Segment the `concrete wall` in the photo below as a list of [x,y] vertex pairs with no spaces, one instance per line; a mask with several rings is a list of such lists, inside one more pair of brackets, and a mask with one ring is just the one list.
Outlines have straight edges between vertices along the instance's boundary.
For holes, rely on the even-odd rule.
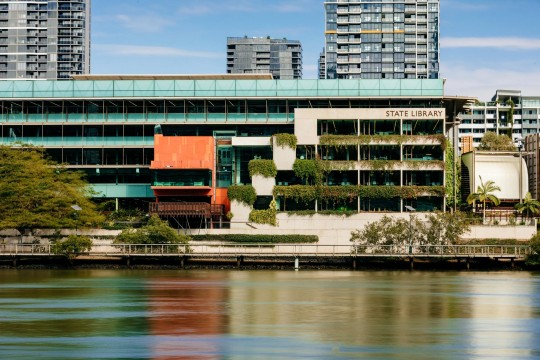
[[255,189],[256,192],[258,196],[271,196],[273,193],[273,189],[275,185],[275,178],[267,178],[260,175],[254,175],[252,178],[252,185]]
[[[231,224],[231,229],[200,230],[210,234],[296,234],[315,235],[319,236],[319,245],[346,245],[350,244],[351,231],[361,229],[369,223],[380,220],[385,215],[409,219],[409,215],[396,213],[387,214],[383,213],[363,213],[351,216],[325,215],[301,216],[278,213],[278,226],[274,227],[270,225],[241,223]],[[478,239],[506,239],[529,240],[536,232],[536,225],[496,226],[473,226],[470,231],[463,236],[463,240]],[[235,215],[234,221],[240,221]]]
[[231,211],[233,215],[231,222],[231,228],[235,228],[239,226],[241,227],[247,223],[249,219],[249,215],[251,211],[251,207],[243,203],[233,200],[231,203]]
[[277,146],[275,137],[273,139],[273,159],[277,169],[280,170],[292,170],[296,157],[296,150],[288,147],[287,146],[283,147]]

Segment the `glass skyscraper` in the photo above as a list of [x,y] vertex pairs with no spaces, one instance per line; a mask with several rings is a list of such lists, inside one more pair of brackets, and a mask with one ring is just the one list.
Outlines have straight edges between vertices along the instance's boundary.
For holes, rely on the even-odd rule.
[[328,0],[324,3],[326,17],[325,40],[325,78],[330,79],[439,79],[439,13],[439,0]]
[[0,79],[69,79],[72,74],[88,74],[90,70],[90,0],[33,0],[29,1],[13,0],[0,0]]

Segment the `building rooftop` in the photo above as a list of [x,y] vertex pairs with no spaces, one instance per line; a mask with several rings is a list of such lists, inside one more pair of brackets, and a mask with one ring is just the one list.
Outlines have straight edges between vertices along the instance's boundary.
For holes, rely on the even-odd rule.
[[171,74],[167,75],[153,74],[94,74],[72,75],[73,80],[272,80],[273,78],[272,74],[268,73],[257,73],[255,74]]

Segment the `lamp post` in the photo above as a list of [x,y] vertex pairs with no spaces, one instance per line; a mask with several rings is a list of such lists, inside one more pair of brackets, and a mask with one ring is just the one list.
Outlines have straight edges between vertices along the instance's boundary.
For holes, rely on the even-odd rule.
[[76,223],[75,221],[76,227],[76,237],[78,234],[78,221],[79,215],[78,217],[79,211],[83,210],[82,209],[81,207],[75,204],[70,206],[74,211],[75,209],[75,217]]
[[514,140],[517,144],[519,156],[519,203],[522,204],[523,200],[523,191],[522,187],[523,187],[522,183],[523,179],[522,170],[522,156],[523,142],[521,138],[518,138]]
[[414,212],[417,210],[412,207],[407,205],[404,205],[405,209],[409,211],[409,215],[410,219],[409,224],[409,245],[408,254],[411,255],[412,253],[412,212]]

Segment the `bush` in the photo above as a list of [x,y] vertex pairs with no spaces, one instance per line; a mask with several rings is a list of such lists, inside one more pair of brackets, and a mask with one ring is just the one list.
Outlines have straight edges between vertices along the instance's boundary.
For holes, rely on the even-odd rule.
[[257,159],[259,160],[251,160],[248,164],[248,166],[250,177],[252,177],[255,175],[260,175],[266,178],[275,178],[277,174],[277,169],[275,164],[273,160]]
[[263,235],[253,234],[255,235],[247,234],[225,234],[223,235],[195,235],[191,237],[195,241],[218,241],[240,243],[266,243],[270,244],[291,243],[315,243],[319,241],[318,236],[314,235]]
[[247,205],[251,206],[255,203],[257,196],[255,189],[252,185],[232,185],[228,187],[227,194],[229,200],[232,201],[234,200]]
[[65,256],[71,260],[79,254],[83,252],[90,251],[93,245],[92,241],[89,237],[85,236],[73,235],[69,235],[67,239],[55,241],[51,247],[51,251],[56,254]]
[[153,215],[145,226],[138,229],[125,229],[114,241],[114,243],[119,244],[183,244],[188,243],[190,239],[189,236],[178,234],[177,231],[170,227],[168,223],[160,219],[157,215]]

